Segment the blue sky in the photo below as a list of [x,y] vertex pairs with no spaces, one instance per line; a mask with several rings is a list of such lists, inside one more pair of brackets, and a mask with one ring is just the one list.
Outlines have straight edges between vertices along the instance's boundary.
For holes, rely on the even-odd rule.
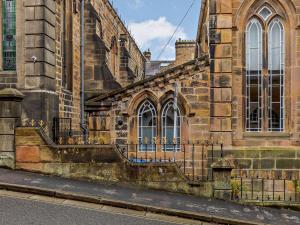
[[[152,59],[158,59],[159,54],[169,39],[193,1],[194,0],[110,0],[117,10],[123,21],[125,21],[141,49],[143,51],[150,48],[152,55]],[[175,41],[179,38],[191,40],[195,39],[197,31],[197,27],[200,9],[201,0],[195,0],[193,7],[171,42],[164,52],[160,59],[174,59],[175,55]]]

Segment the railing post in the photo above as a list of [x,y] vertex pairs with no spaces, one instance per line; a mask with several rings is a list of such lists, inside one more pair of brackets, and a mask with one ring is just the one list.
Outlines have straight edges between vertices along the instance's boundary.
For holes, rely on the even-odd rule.
[[183,145],[184,149],[184,174],[186,174],[186,151],[185,144]]
[[202,180],[205,180],[203,179],[204,177],[204,143],[202,143],[202,149],[201,158],[202,162],[201,160],[201,166]]
[[286,179],[284,179],[284,201],[286,201]]
[[193,182],[195,179],[195,145],[193,141],[192,154],[192,170]]
[[264,178],[262,178],[262,201],[264,201]]

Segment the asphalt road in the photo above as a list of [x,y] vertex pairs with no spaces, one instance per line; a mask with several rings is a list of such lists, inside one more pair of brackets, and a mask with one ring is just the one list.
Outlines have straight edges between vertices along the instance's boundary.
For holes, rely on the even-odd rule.
[[51,198],[34,195],[22,194],[12,192],[0,191],[0,225],[163,225],[186,224],[203,224],[200,222],[185,220],[179,218],[163,216],[154,214],[150,214],[143,212],[138,212],[131,210],[120,209],[101,205],[83,203],[74,201]]

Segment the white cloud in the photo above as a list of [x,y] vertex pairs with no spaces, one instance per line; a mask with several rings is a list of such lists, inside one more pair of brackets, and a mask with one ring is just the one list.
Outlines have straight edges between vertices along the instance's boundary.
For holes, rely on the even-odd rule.
[[[133,22],[129,23],[129,28],[137,42],[143,50],[149,48],[157,52],[158,55],[160,50],[161,51],[167,42],[173,34],[176,28],[177,27],[168,21],[167,21],[166,17],[161,17],[156,20],[148,20],[140,22]],[[172,42],[168,45],[162,58],[166,59],[175,58],[175,50],[174,41],[180,38],[185,39],[188,37],[181,26],[176,33]]]

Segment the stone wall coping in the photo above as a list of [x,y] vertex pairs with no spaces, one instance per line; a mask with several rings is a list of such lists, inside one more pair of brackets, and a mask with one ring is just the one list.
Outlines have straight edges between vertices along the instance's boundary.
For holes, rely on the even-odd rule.
[[223,159],[225,158],[221,159],[211,165],[211,167],[215,170],[230,170],[234,169],[234,166],[232,161],[228,159]]
[[22,101],[25,96],[24,95],[24,94],[19,91],[19,90],[11,88],[6,88],[1,90],[0,91],[0,100],[11,100]]

